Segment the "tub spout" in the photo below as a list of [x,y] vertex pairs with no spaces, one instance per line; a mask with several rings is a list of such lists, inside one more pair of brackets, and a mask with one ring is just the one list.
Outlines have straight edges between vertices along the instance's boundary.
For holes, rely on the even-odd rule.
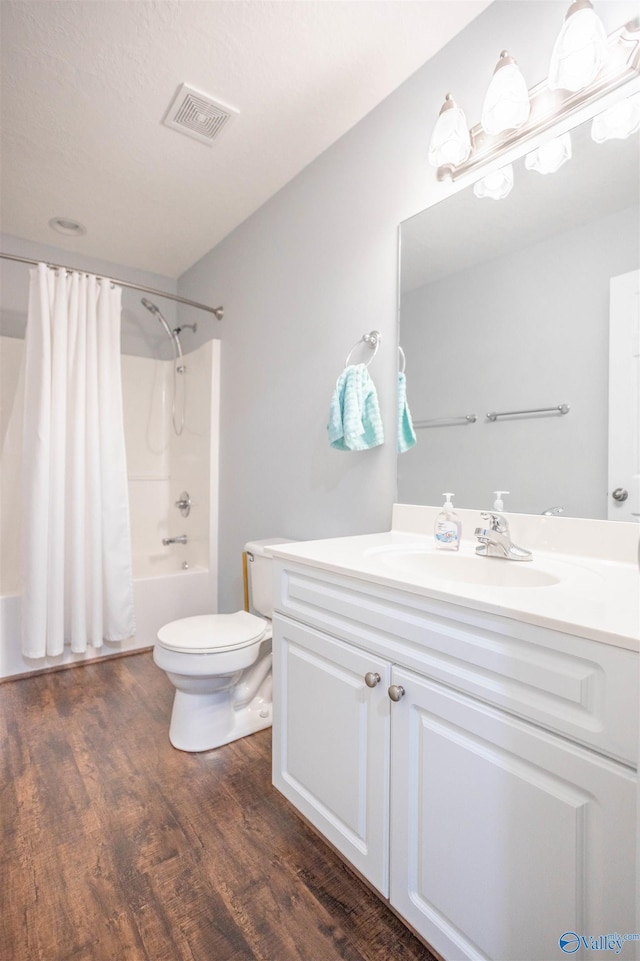
[[169,546],[175,544],[187,544],[187,534],[174,537],[163,538],[162,541],[163,546]]

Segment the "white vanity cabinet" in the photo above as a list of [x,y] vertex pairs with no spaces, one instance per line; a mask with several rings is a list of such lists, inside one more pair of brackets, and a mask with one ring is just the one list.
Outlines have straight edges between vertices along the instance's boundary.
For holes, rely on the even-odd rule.
[[[541,961],[564,956],[558,941],[565,932],[586,938],[636,932],[635,846],[637,727],[637,654],[633,651],[547,630],[283,560],[277,562],[274,627],[274,784],[443,958]],[[625,943],[623,958],[635,958],[636,942]]]
[[634,858],[635,778],[621,766],[411,672],[394,668],[392,679],[406,691],[401,701],[392,707],[391,770],[391,904],[446,959],[471,958],[534,961],[562,956],[558,942],[564,932],[635,931]]
[[[273,728],[279,732],[274,741],[274,776],[276,786],[381,893],[388,897],[389,883],[389,760],[390,702],[386,692],[391,682],[391,666],[389,662],[331,638],[315,630],[276,615],[274,619],[274,657],[277,661],[278,694],[274,696],[274,711],[279,712]],[[368,688],[365,678],[375,687]]]

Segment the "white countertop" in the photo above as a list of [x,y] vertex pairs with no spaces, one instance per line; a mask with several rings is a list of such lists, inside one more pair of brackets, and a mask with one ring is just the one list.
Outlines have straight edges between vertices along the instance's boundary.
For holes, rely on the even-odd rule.
[[[431,535],[403,530],[392,530],[387,532],[276,545],[267,550],[272,555],[323,570],[359,578],[366,581],[584,637],[636,651],[640,651],[640,574],[636,563],[551,551],[536,551],[532,561],[519,562],[476,556],[474,541],[462,541],[460,550],[452,559],[451,552],[436,549]],[[534,575],[558,581],[542,586],[501,586],[502,572],[507,583],[511,580],[510,567],[528,566]],[[488,573],[491,584],[450,579],[445,570],[450,569],[457,556],[472,573],[476,565],[493,565],[478,572],[483,579]],[[421,571],[421,558],[427,560]]]

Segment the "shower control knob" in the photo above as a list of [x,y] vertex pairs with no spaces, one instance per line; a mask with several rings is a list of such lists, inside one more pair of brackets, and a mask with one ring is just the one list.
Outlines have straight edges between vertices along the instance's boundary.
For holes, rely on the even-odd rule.
[[621,503],[627,500],[629,495],[627,490],[619,487],[612,492],[612,496],[614,500]]
[[388,695],[392,701],[397,702],[404,696],[405,692],[404,688],[399,685],[391,685],[388,689]]
[[375,688],[379,684],[381,680],[381,676],[376,672],[367,672],[364,678],[366,685],[370,688]]

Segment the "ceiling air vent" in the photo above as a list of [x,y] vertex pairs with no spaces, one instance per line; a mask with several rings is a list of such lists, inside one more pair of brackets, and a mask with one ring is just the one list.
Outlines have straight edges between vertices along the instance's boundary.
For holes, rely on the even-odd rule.
[[209,145],[216,139],[224,127],[237,115],[238,111],[214,100],[207,95],[190,87],[183,83],[178,90],[170,107],[163,121],[165,125]]

